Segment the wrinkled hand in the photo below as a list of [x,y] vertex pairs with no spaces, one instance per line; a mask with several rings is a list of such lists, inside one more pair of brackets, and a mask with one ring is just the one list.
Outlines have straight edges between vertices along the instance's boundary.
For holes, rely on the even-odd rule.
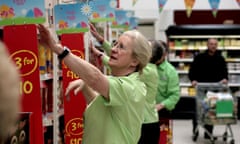
[[91,23],[89,23],[90,29],[91,34],[96,38],[98,42],[105,40],[104,39],[97,31],[93,24]]
[[69,83],[67,88],[66,89],[65,96],[66,94],[67,98],[71,98],[70,97],[69,95],[72,90],[74,90],[74,95],[77,95],[83,88],[85,84],[83,80],[79,79],[78,79],[76,80],[75,80]]
[[92,42],[92,40],[89,44],[90,51],[93,53],[94,57],[96,57],[100,54],[103,53],[95,47],[94,46]]
[[54,39],[50,32],[44,25],[40,24],[38,24],[37,27],[39,31],[39,36],[40,36],[39,40],[40,44],[47,48],[49,48],[53,50],[54,50],[54,48],[57,44],[57,43]]

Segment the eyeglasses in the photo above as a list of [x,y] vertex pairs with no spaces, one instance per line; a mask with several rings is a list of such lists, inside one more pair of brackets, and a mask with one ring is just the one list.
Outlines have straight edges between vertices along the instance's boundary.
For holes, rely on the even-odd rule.
[[125,47],[122,43],[116,42],[112,44],[112,47],[115,47],[119,49],[127,49]]

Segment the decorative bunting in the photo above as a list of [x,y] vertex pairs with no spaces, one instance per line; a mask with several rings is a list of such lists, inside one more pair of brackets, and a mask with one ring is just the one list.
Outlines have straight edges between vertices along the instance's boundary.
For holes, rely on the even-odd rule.
[[132,6],[134,6],[137,2],[139,0],[132,0]]
[[220,0],[209,0],[209,3],[212,9],[212,13],[215,18],[217,15],[218,8],[220,3]]
[[165,4],[166,4],[167,0],[158,0],[159,10],[160,13],[162,11]]
[[190,17],[191,16],[193,5],[194,7],[195,0],[184,0],[186,9],[187,16]]
[[236,0],[236,1],[240,7],[240,0]]

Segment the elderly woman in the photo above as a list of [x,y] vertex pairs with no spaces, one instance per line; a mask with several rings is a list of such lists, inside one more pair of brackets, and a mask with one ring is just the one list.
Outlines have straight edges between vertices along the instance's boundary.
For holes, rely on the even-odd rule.
[[9,58],[9,54],[4,44],[0,42],[0,67],[1,65],[0,72],[0,144],[3,144],[4,142],[10,134],[10,132],[15,126],[18,116],[17,112],[21,111],[20,110],[20,86],[19,88],[20,82],[20,77],[19,72],[16,68],[14,62]]
[[[144,68],[140,80],[145,83],[147,92],[146,95],[146,100],[144,114],[144,120],[142,125],[141,134],[138,144],[158,144],[159,142],[160,127],[159,126],[159,119],[157,110],[155,106],[156,104],[156,98],[158,82],[158,76],[157,67],[155,64],[161,57],[162,52],[156,50],[157,44],[156,46],[157,40],[156,40],[148,42],[151,44],[152,52],[151,58],[149,62]],[[107,55],[110,55],[111,47],[109,43],[99,34],[93,24],[90,23],[90,31],[91,33],[102,46],[102,47],[105,51]],[[96,48],[92,47],[91,52],[96,56],[102,55],[100,54],[103,53],[103,56],[101,56],[101,60],[102,58],[104,64],[108,67],[108,65],[106,65],[108,61],[108,57],[102,52]]]
[[110,58],[108,64],[111,69],[111,76],[106,76],[98,69],[86,61],[73,54],[66,48],[54,41],[50,33],[41,23],[38,27],[40,35],[40,42],[57,54],[60,59],[63,59],[65,64],[74,72],[80,76],[81,80],[80,84],[88,106],[84,114],[84,127],[83,144],[93,144],[97,143],[106,144],[137,144],[140,136],[142,121],[143,123],[143,114],[145,101],[146,89],[145,84],[139,80],[139,75],[148,62],[151,55],[151,50],[147,39],[142,34],[135,30],[131,31],[127,31],[122,34],[115,45],[111,50]]

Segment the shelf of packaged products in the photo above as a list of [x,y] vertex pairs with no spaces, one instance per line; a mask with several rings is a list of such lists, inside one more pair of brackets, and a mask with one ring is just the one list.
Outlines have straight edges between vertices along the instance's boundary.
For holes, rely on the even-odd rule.
[[[52,126],[53,124],[53,112],[49,112],[43,115],[43,126]],[[63,115],[64,115],[64,109],[62,108],[60,109],[59,109],[57,114],[58,116],[59,117]]]
[[191,58],[169,58],[169,62],[192,62],[194,60]]
[[[175,47],[171,46],[170,47],[170,51],[175,50],[193,50],[191,51],[198,50],[196,51],[201,50],[206,50],[206,46],[191,46],[187,45],[189,46],[173,46]],[[223,46],[225,47],[220,46],[219,45],[218,50],[240,50],[240,44],[236,46]]]
[[[169,58],[169,60],[168,58],[169,62],[192,62],[193,60],[193,58]],[[240,62],[240,58],[226,58],[226,60],[225,58],[226,62]]]
[[[240,70],[229,70],[229,74],[240,74]],[[188,70],[177,70],[178,74],[188,74]]]
[[[191,87],[191,83],[189,82],[181,82],[178,84],[182,87]],[[240,83],[229,83],[228,86],[231,87],[240,87]]]
[[[53,74],[51,73],[46,73],[44,74],[40,74],[40,81],[44,81],[53,79]],[[62,75],[62,71],[59,71],[58,74],[59,77],[63,76]]]

